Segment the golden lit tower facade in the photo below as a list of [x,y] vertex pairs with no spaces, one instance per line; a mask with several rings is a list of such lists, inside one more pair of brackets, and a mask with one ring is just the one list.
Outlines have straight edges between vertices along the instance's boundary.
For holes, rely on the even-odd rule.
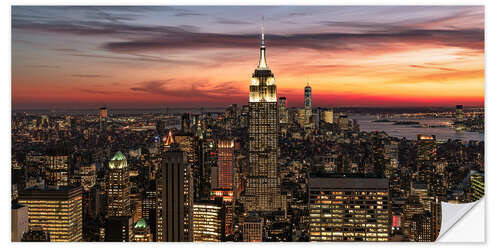
[[113,157],[109,163],[109,168],[107,186],[107,206],[108,204],[107,215],[110,216],[130,216],[131,212],[130,207],[130,186],[129,173],[127,161],[125,157],[122,152],[117,152]]
[[223,220],[223,211],[221,206],[216,202],[210,201],[196,202],[193,207],[193,242],[220,242],[222,238]]
[[35,231],[40,230],[48,232],[51,242],[75,242],[82,241],[83,220],[82,205],[82,187],[63,186],[61,187],[50,187],[43,189],[34,188],[22,190],[19,195],[19,203],[27,207],[28,211],[29,231]]
[[309,235],[311,241],[388,241],[391,223],[390,218],[389,184],[386,178],[360,178],[325,176],[311,176],[309,186],[309,206],[310,222]]
[[281,206],[280,197],[280,185],[277,170],[277,158],[278,150],[277,146],[278,134],[278,114],[275,79],[273,74],[267,65],[265,52],[266,48],[264,44],[264,35],[262,32],[262,37],[260,51],[260,59],[258,65],[253,74],[251,79],[249,101],[249,160],[250,172],[246,182],[245,197],[246,209],[250,211],[275,211]]

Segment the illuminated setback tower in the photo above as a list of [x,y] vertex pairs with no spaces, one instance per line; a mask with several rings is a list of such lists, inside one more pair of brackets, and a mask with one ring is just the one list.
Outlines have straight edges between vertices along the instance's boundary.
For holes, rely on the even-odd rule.
[[278,115],[276,89],[274,75],[268,67],[265,54],[266,50],[264,43],[264,33],[262,32],[259,63],[252,76],[250,88],[249,105],[249,159],[250,173],[246,185],[246,209],[250,211],[275,211],[281,206],[280,197],[279,182],[277,170],[277,158],[278,150],[277,146],[278,128]]
[[128,166],[126,158],[123,153],[119,151],[113,157],[109,163],[109,169],[107,185],[107,196],[108,208],[107,212],[108,216],[131,216],[130,201],[130,180]]

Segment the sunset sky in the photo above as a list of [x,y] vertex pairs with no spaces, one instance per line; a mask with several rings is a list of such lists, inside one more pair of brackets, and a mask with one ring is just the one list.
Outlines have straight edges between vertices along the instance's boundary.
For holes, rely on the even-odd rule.
[[313,106],[327,107],[364,106],[451,106],[457,104],[473,106],[484,105],[484,8],[467,6],[419,7],[374,6],[282,7],[278,6],[256,7],[104,7],[49,7],[17,6],[12,8],[12,109],[40,109],[97,108],[103,105],[113,108],[194,107],[224,107],[234,103],[242,105],[247,103],[251,75],[258,62],[261,19],[264,15],[268,65],[275,74],[278,96],[287,96],[289,106],[303,106],[303,90],[308,78],[312,88]]

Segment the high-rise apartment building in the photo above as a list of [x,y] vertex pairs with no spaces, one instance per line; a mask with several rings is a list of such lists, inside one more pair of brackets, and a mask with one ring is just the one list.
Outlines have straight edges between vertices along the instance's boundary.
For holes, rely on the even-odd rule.
[[391,225],[389,194],[389,187],[387,179],[383,178],[357,178],[328,176],[311,176],[309,186],[310,240],[313,241],[388,241]]
[[20,192],[19,197],[19,203],[28,207],[29,229],[34,231],[41,230],[48,232],[50,237],[50,241],[55,242],[59,241],[68,242],[82,241],[82,218],[83,214],[82,209],[82,187],[63,186],[65,187],[53,187],[42,189],[27,189]]
[[130,197],[130,179],[128,166],[126,157],[123,153],[119,151],[113,157],[109,162],[109,166],[106,192],[107,192],[107,216],[131,216]]

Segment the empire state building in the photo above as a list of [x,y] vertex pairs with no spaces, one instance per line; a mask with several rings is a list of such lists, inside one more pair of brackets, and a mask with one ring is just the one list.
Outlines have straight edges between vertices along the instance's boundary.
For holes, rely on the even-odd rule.
[[267,64],[266,59],[266,48],[264,44],[264,33],[262,32],[259,63],[253,74],[251,79],[249,99],[249,162],[250,172],[246,184],[244,199],[246,211],[267,212],[277,211],[281,206],[280,185],[279,176],[277,172],[277,164],[278,150],[277,146],[278,134],[278,112],[277,105],[276,88],[274,76]]

